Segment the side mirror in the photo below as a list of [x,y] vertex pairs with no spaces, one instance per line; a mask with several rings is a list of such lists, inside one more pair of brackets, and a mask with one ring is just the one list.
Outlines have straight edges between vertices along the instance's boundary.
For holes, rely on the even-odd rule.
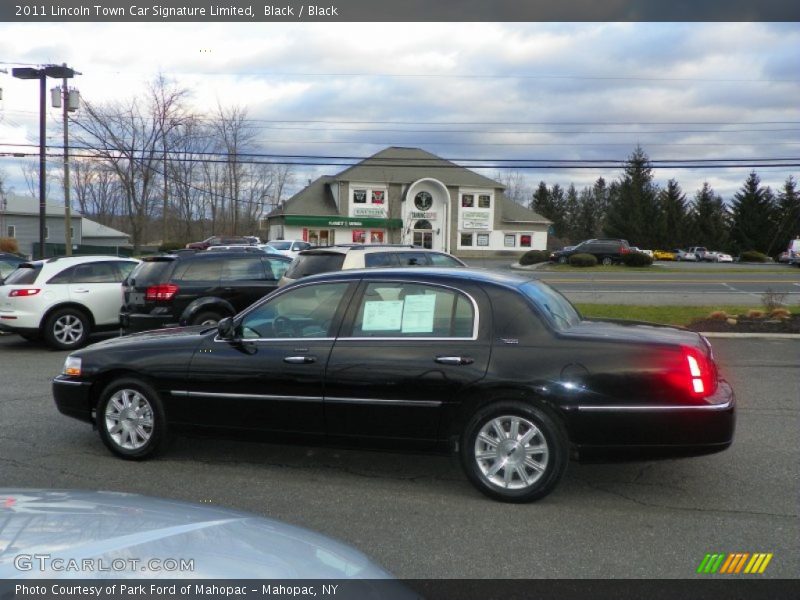
[[219,321],[217,327],[218,335],[220,339],[227,340],[235,340],[235,329],[232,317],[225,317]]

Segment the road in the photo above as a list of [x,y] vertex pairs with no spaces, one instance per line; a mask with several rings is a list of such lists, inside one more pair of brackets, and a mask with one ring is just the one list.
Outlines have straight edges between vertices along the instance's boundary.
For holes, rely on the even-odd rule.
[[243,509],[317,530],[355,545],[400,578],[675,578],[694,577],[697,566],[707,552],[774,552],[774,557],[763,577],[796,577],[800,569],[800,533],[797,498],[800,437],[800,340],[714,340],[723,374],[731,381],[739,397],[736,443],[724,453],[691,459],[600,465],[571,464],[559,489],[539,503],[519,506],[496,503],[482,497],[467,482],[453,458],[180,437],[162,458],[136,464],[111,457],[89,426],[58,414],[52,403],[49,380],[60,369],[66,354],[4,335],[0,339],[0,486],[100,489],[133,492]]
[[[666,305],[738,305],[761,309],[763,294],[769,290],[778,294],[783,294],[782,303],[788,306],[800,306],[800,269],[786,265],[751,265],[700,263],[662,263],[644,271],[638,270],[605,272],[588,269],[549,271],[545,269],[514,271],[528,277],[544,281],[560,291],[574,303],[588,303]],[[484,260],[469,260],[470,265],[511,271],[509,260],[488,259]],[[667,268],[679,272],[663,272],[662,268]]]

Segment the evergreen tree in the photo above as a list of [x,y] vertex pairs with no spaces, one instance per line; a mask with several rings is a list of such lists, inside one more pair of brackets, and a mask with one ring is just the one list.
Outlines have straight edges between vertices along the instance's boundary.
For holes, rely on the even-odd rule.
[[786,181],[783,188],[778,194],[778,199],[775,213],[776,221],[776,232],[775,241],[771,249],[773,253],[778,254],[787,248],[791,240],[800,237],[800,196],[796,188],[796,181],[792,175]]
[[578,237],[576,224],[580,207],[578,194],[574,184],[570,184],[566,195],[564,211],[565,219],[564,228],[565,237],[569,239],[570,243],[576,243]]
[[767,253],[775,236],[774,208],[774,199],[770,189],[760,186],[760,179],[755,172],[751,172],[741,190],[735,194],[731,208],[732,216],[731,241],[734,251],[738,253],[743,251],[754,250]]
[[550,195],[546,184],[544,181],[540,181],[537,188],[534,192],[532,198],[529,208],[534,211],[547,218],[549,218],[546,212],[549,212],[551,207],[550,202]]
[[694,203],[690,214],[690,218],[696,235],[697,244],[713,250],[729,249],[729,230],[730,216],[721,197],[717,195],[708,183],[704,182],[702,188],[696,192]]
[[580,193],[578,200],[578,211],[573,224],[574,241],[581,241],[592,238],[597,237],[599,228],[597,204],[593,188],[585,187]]
[[596,181],[592,188],[593,205],[595,210],[595,224],[591,237],[601,237],[603,234],[604,226],[609,204],[610,190],[603,177],[599,177]]
[[658,197],[660,212],[659,224],[655,247],[662,248],[692,246],[696,240],[692,225],[688,217],[685,195],[675,179],[669,179],[667,187],[660,192]]
[[605,234],[610,237],[627,239],[632,245],[648,248],[654,248],[658,237],[659,206],[657,200],[658,187],[654,184],[649,158],[641,147],[637,147],[628,159],[624,172],[617,185],[610,190],[608,210],[604,227]]

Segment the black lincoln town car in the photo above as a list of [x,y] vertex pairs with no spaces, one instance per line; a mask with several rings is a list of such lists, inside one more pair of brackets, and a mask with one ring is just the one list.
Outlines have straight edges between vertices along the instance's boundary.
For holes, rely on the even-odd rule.
[[216,326],[200,326],[147,332],[102,342],[71,354],[52,388],[60,412],[96,425],[107,448],[124,459],[144,459],[159,452],[172,432],[192,428],[250,434],[271,440],[458,452],[467,477],[483,493],[501,501],[530,502],[550,493],[562,477],[569,458],[681,456],[718,452],[731,445],[734,428],[734,394],[718,373],[709,342],[697,333],[669,326],[585,320],[563,296],[544,284],[515,276],[470,269],[405,269],[345,271],[309,277],[276,292]]

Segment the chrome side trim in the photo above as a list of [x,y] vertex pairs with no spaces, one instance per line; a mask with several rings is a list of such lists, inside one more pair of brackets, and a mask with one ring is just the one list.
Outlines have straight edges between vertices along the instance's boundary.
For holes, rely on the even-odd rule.
[[76,381],[56,379],[52,379],[54,384],[60,384],[78,386],[83,386],[90,385],[92,382]]
[[198,392],[193,391],[177,390],[171,390],[170,394],[174,396],[185,397],[199,397],[222,398],[240,399],[293,401],[306,402],[322,402],[323,398],[320,396],[305,396],[273,395],[242,394],[230,393]]
[[[292,342],[296,343],[305,342],[315,342],[326,341],[333,342],[337,339],[333,337],[317,338],[293,337],[295,338],[241,338],[234,341],[240,343],[263,342]],[[220,343],[232,343],[234,340],[221,339],[217,333],[213,341]]]
[[729,409],[732,405],[732,400],[721,404],[696,405],[686,406],[664,405],[630,405],[626,406],[622,405],[598,406],[576,406],[577,410],[591,412],[664,412],[687,411],[719,411]]
[[325,402],[344,404],[370,404],[385,405],[409,407],[409,406],[430,407],[437,407],[442,405],[442,401],[426,400],[403,400],[356,398],[338,397],[325,397]]

